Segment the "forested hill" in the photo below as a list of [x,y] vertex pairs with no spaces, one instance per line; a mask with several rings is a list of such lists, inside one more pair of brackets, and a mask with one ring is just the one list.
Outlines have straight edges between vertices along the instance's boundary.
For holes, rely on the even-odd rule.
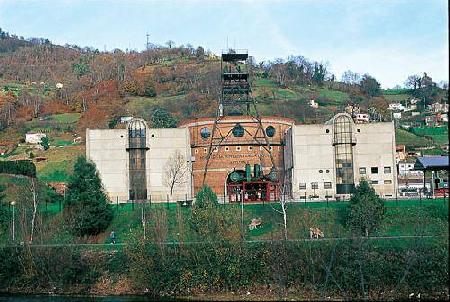
[[[220,57],[207,51],[203,47],[177,46],[172,42],[165,47],[154,47],[142,52],[115,50],[110,53],[87,47],[83,48],[73,45],[58,46],[43,38],[26,39],[9,34],[0,29],[0,129],[13,128],[22,129],[26,122],[60,113],[79,113],[81,117],[77,122],[76,128],[82,133],[86,127],[114,127],[119,117],[131,115],[140,116],[151,122],[155,109],[164,109],[173,115],[175,121],[187,118],[215,115],[219,95],[220,75]],[[372,76],[346,72],[340,82],[323,63],[312,61],[302,56],[292,56],[285,60],[279,59],[269,62],[256,63],[250,58],[253,94],[259,103],[260,113],[291,117],[302,123],[322,122],[344,108],[349,103],[358,104],[362,110],[371,109],[380,113],[385,120],[391,117],[386,111],[388,103],[399,98],[407,99],[418,93],[425,94],[426,103],[444,100],[446,91],[437,87],[428,76],[411,79],[411,89],[400,89],[396,91],[382,91],[378,82]],[[308,105],[312,98],[320,105],[316,110]]]

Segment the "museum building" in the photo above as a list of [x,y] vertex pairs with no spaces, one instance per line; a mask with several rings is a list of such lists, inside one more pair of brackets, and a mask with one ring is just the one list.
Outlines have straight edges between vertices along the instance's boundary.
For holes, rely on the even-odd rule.
[[112,202],[122,202],[150,200],[156,202],[191,200],[204,184],[210,186],[222,202],[260,202],[278,200],[282,195],[289,200],[306,201],[347,198],[362,178],[366,178],[380,196],[387,198],[395,197],[397,182],[395,163],[395,131],[393,122],[355,123],[350,115],[341,112],[324,124],[296,125],[292,119],[266,116],[262,117],[260,123],[250,116],[224,116],[219,123],[213,118],[200,118],[183,122],[178,128],[151,129],[143,119],[134,119],[129,122],[126,129],[86,129],[86,156],[96,164],[106,192]]

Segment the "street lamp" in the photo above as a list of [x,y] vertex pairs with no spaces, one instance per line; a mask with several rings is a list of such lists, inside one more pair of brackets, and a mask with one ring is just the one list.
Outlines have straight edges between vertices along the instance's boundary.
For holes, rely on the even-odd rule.
[[12,207],[12,240],[14,243],[15,239],[15,206],[16,202],[14,201],[13,201],[10,203]]

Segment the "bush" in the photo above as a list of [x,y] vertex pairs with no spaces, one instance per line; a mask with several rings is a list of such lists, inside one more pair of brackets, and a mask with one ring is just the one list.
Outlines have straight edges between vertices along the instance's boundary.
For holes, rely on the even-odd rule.
[[36,168],[34,164],[34,163],[29,160],[19,160],[15,161],[0,161],[0,173],[13,174],[23,175],[31,177],[35,177],[36,175]]

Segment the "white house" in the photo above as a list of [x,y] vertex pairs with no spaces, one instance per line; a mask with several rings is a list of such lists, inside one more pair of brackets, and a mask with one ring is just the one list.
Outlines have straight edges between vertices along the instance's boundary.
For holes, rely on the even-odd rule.
[[402,113],[400,112],[394,112],[393,114],[393,118],[396,119],[401,119],[402,115]]
[[388,107],[388,110],[393,110],[398,111],[396,110],[402,111],[406,110],[405,109],[404,105],[400,103],[390,103]]
[[358,123],[362,123],[369,122],[369,114],[362,113],[358,113],[356,116],[356,122]]
[[42,133],[26,133],[25,142],[31,144],[39,144],[42,142],[42,138],[46,137],[46,134]]
[[120,117],[120,121],[118,122],[122,123],[126,123],[130,122],[133,118],[132,116],[123,116],[125,117]]

